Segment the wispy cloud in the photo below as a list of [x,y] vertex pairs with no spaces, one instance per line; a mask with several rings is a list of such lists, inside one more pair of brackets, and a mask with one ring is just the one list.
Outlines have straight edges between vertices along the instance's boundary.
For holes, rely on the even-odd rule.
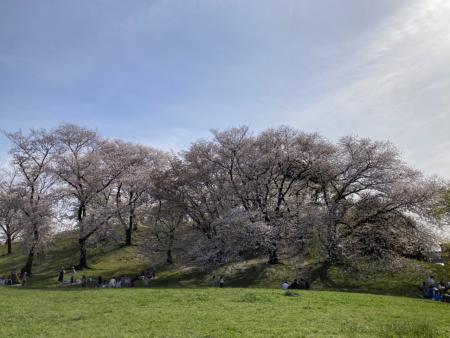
[[448,146],[450,142],[448,130],[450,123],[450,74],[450,24],[450,2],[439,0],[418,1],[411,3],[390,16],[383,22],[354,43],[358,45],[354,54],[349,54],[347,62],[325,76],[329,84],[326,92],[308,105],[306,109],[312,116],[321,116],[322,121],[328,118],[336,119],[340,127],[333,133],[351,133],[391,140],[400,146],[408,160],[418,167],[428,172],[450,177],[450,154]]

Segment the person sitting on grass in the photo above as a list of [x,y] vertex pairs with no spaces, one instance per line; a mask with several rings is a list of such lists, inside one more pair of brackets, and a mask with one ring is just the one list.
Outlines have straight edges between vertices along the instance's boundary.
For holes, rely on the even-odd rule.
[[443,298],[439,290],[435,289],[435,290],[433,298],[434,301],[442,301]]
[[282,289],[283,289],[287,290],[289,287],[290,286],[287,280],[285,280],[281,285]]
[[10,276],[5,276],[5,284],[3,285],[12,285],[12,278],[11,280],[12,275],[8,275]]
[[310,287],[309,282],[306,280],[302,278],[300,278],[300,289],[303,289],[308,290]]
[[21,284],[20,278],[19,277],[17,273],[16,272],[12,272],[11,275],[11,284],[14,285]]
[[428,287],[424,281],[421,286],[419,288],[422,293],[422,297],[426,299],[432,299],[433,297],[433,287],[429,286]]
[[144,275],[143,279],[143,283],[144,287],[148,287],[149,285],[150,277],[149,279],[148,275]]
[[154,276],[151,270],[149,269],[147,270],[145,270],[141,275],[145,277],[147,277],[147,279],[151,279],[155,277]]
[[300,285],[297,280],[298,279],[294,279],[293,283],[291,283],[288,287],[288,289],[300,289]]
[[0,284],[1,285],[10,285],[10,281],[9,277],[5,275],[6,276],[4,276],[1,278],[0,279],[4,279],[3,280],[2,284]]
[[426,282],[422,282],[422,285],[419,286],[419,290],[421,291],[422,297],[426,299],[430,297],[428,297],[429,292],[429,288],[426,284]]
[[448,302],[450,302],[450,289],[448,289],[443,295],[443,301]]
[[122,287],[130,287],[131,279],[131,278],[124,276],[122,278],[121,276],[121,281]]

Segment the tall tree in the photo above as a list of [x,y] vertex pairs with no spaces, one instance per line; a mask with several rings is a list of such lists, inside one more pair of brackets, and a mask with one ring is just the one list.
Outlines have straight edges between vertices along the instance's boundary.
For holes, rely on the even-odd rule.
[[78,241],[80,255],[78,269],[88,268],[87,253],[87,244],[92,235],[108,222],[113,216],[110,206],[109,199],[112,193],[105,193],[123,172],[129,163],[124,162],[116,143],[101,139],[97,132],[71,124],[61,126],[54,131],[56,142],[56,156],[51,170],[64,186],[66,198],[71,205],[79,234]]
[[219,132],[214,131],[215,141],[204,144],[201,148],[201,155],[213,164],[226,180],[229,193],[234,196],[234,202],[246,211],[256,225],[261,225],[260,220],[266,223],[265,232],[268,236],[261,244],[267,248],[269,258],[268,262],[274,264],[278,262],[278,249],[280,242],[284,240],[285,227],[296,213],[300,198],[304,198],[303,192],[309,188],[308,182],[312,176],[321,171],[322,163],[331,152],[333,148],[318,136],[314,134],[305,134],[286,127],[268,130],[255,137],[250,136],[246,127]]
[[21,215],[20,208],[20,201],[17,183],[18,178],[17,173],[13,170],[2,173],[2,178],[0,178],[0,229],[3,233],[3,234],[7,248],[7,255],[12,254],[12,243],[20,233],[22,230],[20,219]]
[[51,224],[54,180],[49,171],[49,165],[53,157],[55,145],[54,138],[43,130],[31,130],[29,134],[25,135],[20,132],[5,134],[14,145],[10,151],[13,157],[12,162],[16,168],[20,180],[18,192],[20,197],[20,209],[24,216],[23,220],[24,230],[23,236],[28,248],[28,253],[26,262],[22,270],[31,276],[35,253],[44,242],[45,237],[49,232],[49,228]]
[[431,199],[434,189],[423,181],[420,173],[407,167],[401,160],[397,150],[388,142],[375,142],[368,139],[359,139],[351,137],[345,137],[339,142],[335,153],[329,159],[329,165],[327,170],[317,176],[318,190],[321,194],[321,201],[326,211],[324,238],[327,247],[328,261],[333,262],[339,261],[339,247],[343,235],[347,235],[359,226],[378,222],[384,217],[398,213],[408,213],[416,211],[420,214],[419,208],[423,207],[427,201]]
[[437,221],[441,228],[442,236],[448,240],[450,237],[450,186],[448,182],[442,186],[435,201],[434,202],[431,214],[432,214],[433,219]]
[[150,191],[153,184],[153,176],[156,170],[159,170],[166,166],[168,158],[166,153],[147,147],[134,144],[117,142],[118,146],[121,150],[122,161],[130,164],[115,182],[114,189],[115,198],[114,206],[116,213],[116,218],[123,229],[125,234],[125,238],[124,245],[132,245],[132,233],[137,229],[137,225],[141,216],[143,208],[152,201]]
[[148,208],[143,218],[148,229],[147,234],[146,241],[144,246],[147,251],[154,252],[163,252],[165,255],[165,264],[174,264],[173,253],[177,234],[183,226],[187,225],[187,217],[183,210],[178,207],[180,206],[161,200],[156,200],[152,208]]

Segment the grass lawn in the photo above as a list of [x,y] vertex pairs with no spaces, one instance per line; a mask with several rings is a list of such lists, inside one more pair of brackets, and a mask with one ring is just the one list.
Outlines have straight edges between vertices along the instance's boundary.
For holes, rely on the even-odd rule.
[[[353,262],[353,267],[341,266],[324,267],[301,259],[297,261],[285,261],[281,264],[267,266],[265,257],[226,265],[215,269],[215,274],[224,276],[229,287],[277,288],[283,280],[303,277],[310,280],[313,289],[332,291],[336,290],[413,297],[421,296],[417,288],[432,273],[438,281],[450,281],[450,264],[444,266],[415,261],[404,261],[410,265],[400,266],[385,272],[384,262],[377,263],[368,261]],[[212,270],[182,264],[177,260],[175,265],[169,266],[161,263],[161,257],[143,257],[139,252],[138,246],[134,245],[129,247],[119,247],[103,252],[91,248],[89,260],[90,269],[79,272],[78,276],[96,277],[101,275],[106,281],[113,276],[135,276],[141,271],[150,267],[156,269],[158,277],[151,285],[155,287],[188,288],[209,287]],[[33,277],[28,279],[28,287],[37,288],[53,288],[58,286],[57,278],[61,265],[67,269],[78,262],[78,250],[75,237],[70,234],[64,234],[57,237],[46,252],[38,255],[35,260]],[[19,245],[15,245],[13,255],[6,255],[4,246],[0,246],[0,276],[7,275],[12,271],[19,271],[26,261],[26,252]]]
[[450,337],[450,308],[449,304],[402,297],[323,291],[299,291],[297,297],[287,297],[281,290],[267,289],[224,288],[173,289],[167,288],[143,289],[33,289],[0,287],[1,316],[0,337],[218,337],[418,337]]

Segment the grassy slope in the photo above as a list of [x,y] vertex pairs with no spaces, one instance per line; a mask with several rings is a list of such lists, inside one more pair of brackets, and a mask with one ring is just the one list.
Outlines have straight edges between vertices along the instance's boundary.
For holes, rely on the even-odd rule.
[[[450,281],[450,268],[421,262],[404,262],[392,270],[396,272],[382,272],[382,263],[376,263],[364,261],[353,262],[352,266],[336,266],[328,267],[317,263],[292,260],[273,266],[265,264],[265,258],[227,265],[215,271],[216,274],[225,276],[227,286],[240,287],[265,287],[274,288],[279,287],[281,280],[304,276],[311,280],[314,289],[354,291],[360,292],[409,296],[418,297],[417,285],[432,272],[438,280]],[[152,286],[177,287],[195,287],[208,286],[211,271],[198,269],[179,265],[169,267],[157,264],[162,260],[158,257],[148,259],[140,255],[136,246],[117,248],[106,253],[91,248],[91,256],[88,260],[92,268],[83,272],[87,276],[95,277],[100,275],[106,278],[113,276],[123,275],[134,276],[140,271],[149,267],[156,267],[158,278],[152,282]],[[73,234],[67,233],[57,237],[46,253],[39,256],[35,259],[34,276],[29,281],[29,287],[50,287],[57,286],[56,277],[61,266],[68,267],[76,264],[78,255],[76,238]],[[24,262],[25,258],[23,250],[16,246],[14,254],[9,256],[3,254],[6,249],[0,246],[0,275],[15,271],[19,271]]]
[[300,291],[298,297],[286,297],[281,290],[265,289],[220,289],[216,288],[178,289],[161,288],[157,289],[75,289],[71,290],[0,288],[0,298],[2,302],[2,324],[0,330],[0,337],[81,337],[144,337],[257,337],[261,336],[284,337],[450,337],[450,308],[447,304],[401,297],[356,294],[337,292]]

